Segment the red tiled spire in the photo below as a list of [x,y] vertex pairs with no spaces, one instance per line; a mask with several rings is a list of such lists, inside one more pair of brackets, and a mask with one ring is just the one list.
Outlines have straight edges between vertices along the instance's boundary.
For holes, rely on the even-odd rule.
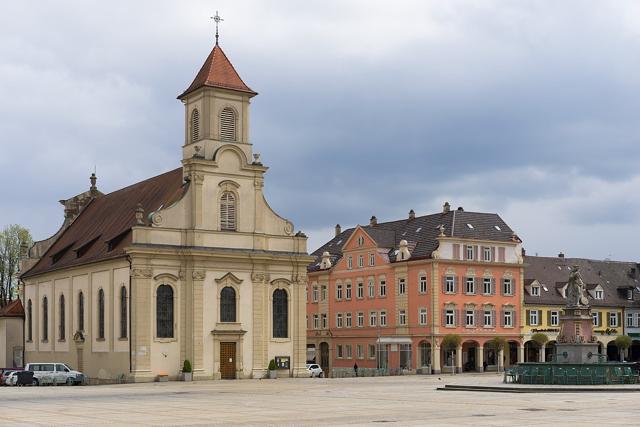
[[181,99],[190,93],[204,86],[213,87],[239,91],[250,94],[251,97],[257,94],[244,83],[236,71],[219,45],[216,44],[188,89],[181,94],[177,99]]

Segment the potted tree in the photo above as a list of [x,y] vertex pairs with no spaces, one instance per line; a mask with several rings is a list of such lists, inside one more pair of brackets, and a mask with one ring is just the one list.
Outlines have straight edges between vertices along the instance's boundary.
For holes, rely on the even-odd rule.
[[626,351],[632,344],[632,340],[629,336],[625,335],[622,335],[615,338],[614,342],[617,347],[618,347],[620,355],[620,361],[624,361],[624,356]]
[[182,380],[186,382],[188,382],[192,381],[192,366],[189,360],[185,360],[183,364],[182,373]]
[[539,347],[539,361],[541,362],[545,362],[544,358],[543,357],[543,351],[547,342],[549,341],[549,339],[547,335],[543,333],[537,332],[539,333],[534,333],[531,337],[532,341],[536,342]]
[[277,378],[277,367],[274,359],[271,359],[268,366],[268,377],[269,379],[273,379]]
[[447,351],[451,351],[452,369],[452,374],[455,373],[456,365],[455,361],[456,357],[454,353],[461,344],[461,337],[456,334],[447,334],[442,338],[441,346]]

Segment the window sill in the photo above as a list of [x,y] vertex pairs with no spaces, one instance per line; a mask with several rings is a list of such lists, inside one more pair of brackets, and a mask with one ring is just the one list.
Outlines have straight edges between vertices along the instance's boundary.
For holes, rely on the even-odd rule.
[[58,339],[57,342],[60,343],[65,343],[66,341],[66,339]]
[[104,342],[105,340],[105,338],[96,338],[96,341],[99,342]]
[[41,343],[45,344],[48,343],[48,340],[44,339],[45,340],[41,340]]
[[470,296],[475,296],[476,294],[475,292],[469,293],[471,292],[466,292],[465,295]]
[[455,329],[456,327],[456,325],[446,325],[443,327],[451,329]]
[[514,326],[509,326],[505,325],[504,327],[503,325],[503,328],[508,329],[514,329]]
[[155,337],[154,340],[154,342],[161,343],[166,343],[177,342],[177,339],[175,338],[161,338]]
[[121,337],[117,339],[119,340],[117,341],[128,341],[128,337]]
[[280,343],[286,343],[291,341],[291,339],[289,338],[271,338],[272,343],[273,342]]
[[27,340],[24,342],[29,343],[33,343],[33,340]]

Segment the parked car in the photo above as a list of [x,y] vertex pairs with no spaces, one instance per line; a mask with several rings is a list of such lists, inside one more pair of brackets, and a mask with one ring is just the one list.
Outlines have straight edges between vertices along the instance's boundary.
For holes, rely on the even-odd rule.
[[33,372],[33,385],[48,384],[62,384],[73,385],[82,384],[84,381],[84,375],[80,372],[73,370],[64,363],[29,363],[25,366],[25,370]]
[[2,374],[0,378],[0,384],[3,385],[10,385],[9,383],[9,379],[11,375],[12,375],[17,371],[15,370],[3,370]]
[[17,382],[18,375],[20,371],[10,371],[8,376],[6,378],[4,384],[8,386],[14,386],[18,383]]
[[324,373],[321,367],[317,364],[307,364],[306,367],[309,373],[310,377],[316,377],[320,378],[324,377]]

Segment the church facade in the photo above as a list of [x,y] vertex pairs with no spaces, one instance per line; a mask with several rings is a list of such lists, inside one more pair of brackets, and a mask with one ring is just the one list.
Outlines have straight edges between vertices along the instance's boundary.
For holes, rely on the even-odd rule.
[[299,376],[306,372],[306,266],[312,259],[307,255],[306,236],[270,208],[263,194],[265,168],[249,141],[249,101],[257,94],[244,83],[217,42],[190,87],[177,98],[185,105],[185,133],[181,167],[108,194],[101,194],[92,175],[90,190],[62,202],[65,207],[65,223],[53,237],[33,245],[23,266],[22,298],[25,306],[25,362],[65,362],[96,380],[154,381],[160,375],[178,379],[185,359],[192,363],[194,379],[253,378],[266,376],[270,359],[278,360],[278,375]]

